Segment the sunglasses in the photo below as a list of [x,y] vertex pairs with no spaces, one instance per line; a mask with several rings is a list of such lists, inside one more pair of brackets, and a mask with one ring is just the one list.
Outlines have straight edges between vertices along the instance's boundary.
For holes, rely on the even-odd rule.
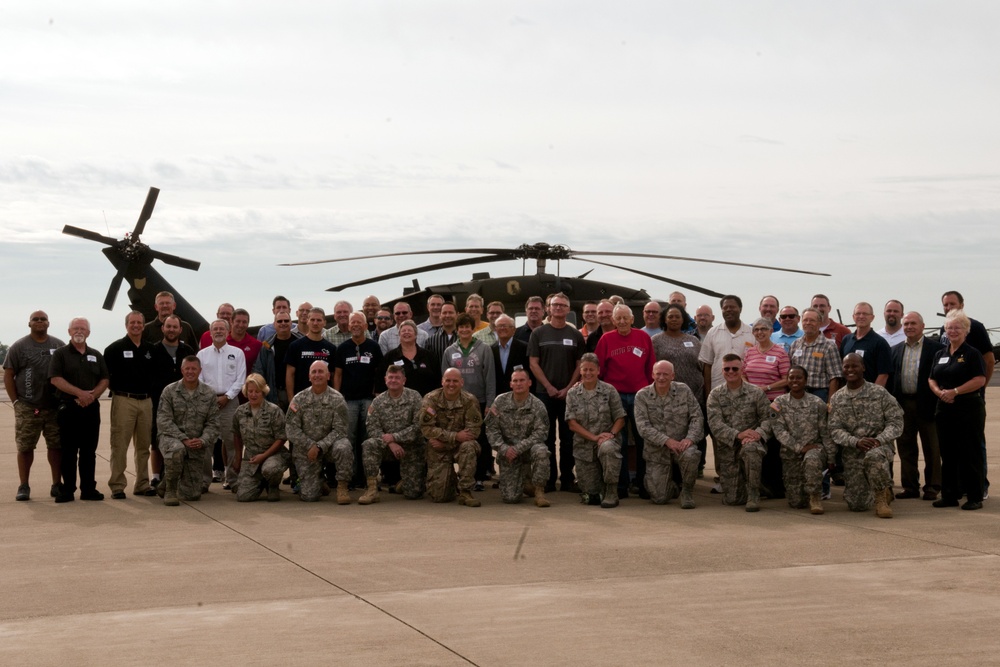
[[742,369],[739,367],[723,367],[723,372],[738,372]]
[[799,316],[793,314],[783,314],[778,317],[783,320],[794,319]]

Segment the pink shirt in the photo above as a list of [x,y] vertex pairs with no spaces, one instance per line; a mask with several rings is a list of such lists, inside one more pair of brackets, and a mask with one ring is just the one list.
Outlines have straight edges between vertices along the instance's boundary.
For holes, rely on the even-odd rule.
[[[790,367],[790,360],[782,346],[774,344],[763,355],[756,346],[748,350],[744,357],[744,376],[748,382],[763,389],[767,386],[778,382],[786,378]],[[773,400],[786,392],[783,388],[766,392],[768,400]]]
[[621,393],[635,393],[652,383],[652,369],[655,362],[655,355],[651,339],[644,331],[632,328],[628,336],[622,336],[616,329],[602,335],[597,344],[595,351],[600,361],[600,378],[612,386]]

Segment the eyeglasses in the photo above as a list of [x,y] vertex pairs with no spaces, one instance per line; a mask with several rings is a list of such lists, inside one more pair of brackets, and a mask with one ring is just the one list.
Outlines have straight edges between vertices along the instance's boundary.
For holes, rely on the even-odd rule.
[[795,314],[781,314],[778,319],[787,320],[794,319],[799,316]]
[[381,315],[376,317],[377,320],[389,320],[392,318],[389,316],[383,316]]
[[737,366],[738,367],[723,367],[723,372],[729,373],[738,372],[742,369],[741,368]]
[[405,312],[394,312],[394,316],[399,317],[408,316],[409,314],[410,313],[403,311]]

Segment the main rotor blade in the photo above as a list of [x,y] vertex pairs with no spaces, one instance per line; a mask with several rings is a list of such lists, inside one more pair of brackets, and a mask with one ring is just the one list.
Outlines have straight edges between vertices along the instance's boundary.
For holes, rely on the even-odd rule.
[[340,285],[325,290],[334,292],[341,291],[348,288],[363,285],[393,278],[441,269],[515,259],[508,250],[508,256],[485,257],[456,260],[423,266],[412,269],[403,270],[387,274]]
[[136,237],[140,236],[143,231],[146,223],[150,218],[159,193],[159,189],[154,187],[150,187],[146,200],[135,227],[132,236]]
[[509,254],[514,251],[510,249],[484,248],[467,248],[465,249],[446,249],[392,253],[321,260],[279,264],[278,266],[299,266],[367,259],[402,256],[434,254],[465,254],[474,253],[497,254]]
[[109,311],[113,310],[113,307],[120,289],[124,276],[124,268],[118,271],[114,277],[109,288],[108,292],[104,301],[103,308]]
[[582,261],[596,264],[627,271],[675,285],[710,296],[718,298],[725,296],[724,294],[712,290],[688,283],[627,267],[616,265],[595,260],[579,258],[573,258],[578,261]]
[[87,230],[69,225],[65,225],[61,233],[80,237],[89,240],[95,241],[109,245],[114,245],[118,240]]
[[629,257],[642,257],[666,260],[675,260],[707,263],[763,269],[823,276],[829,276],[832,274],[811,271],[763,265],[697,258],[639,253],[615,252],[608,252],[570,251],[574,258],[583,255],[618,256]]
[[153,257],[159,259],[165,263],[168,264],[196,271],[200,269],[200,262],[184,258],[174,255],[153,250],[149,250],[149,254]]

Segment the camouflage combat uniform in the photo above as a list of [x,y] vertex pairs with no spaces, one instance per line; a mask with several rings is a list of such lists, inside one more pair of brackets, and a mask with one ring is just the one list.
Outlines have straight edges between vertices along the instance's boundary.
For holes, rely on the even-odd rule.
[[[829,428],[833,440],[842,450],[845,483],[844,498],[851,511],[865,511],[872,507],[874,500],[873,493],[891,489],[892,483],[890,468],[895,452],[893,442],[903,431],[903,411],[895,399],[882,387],[866,381],[857,391],[844,387],[832,396],[829,420]],[[863,437],[876,438],[881,445],[864,453],[856,447],[857,441]]]
[[404,387],[402,395],[398,398],[390,397],[388,390],[376,396],[368,410],[367,425],[368,438],[362,443],[363,461],[366,477],[371,478],[377,477],[382,460],[395,460],[388,445],[381,437],[385,434],[392,434],[394,441],[404,449],[404,455],[400,462],[401,487],[402,493],[407,499],[419,499],[424,493],[427,466],[424,440],[420,431],[419,420],[422,398],[417,391]]
[[[719,474],[723,496],[723,505],[742,505],[747,503],[749,485],[755,493],[759,486],[761,462],[766,452],[766,443],[771,435],[770,419],[773,413],[763,390],[745,381],[737,391],[731,392],[725,384],[719,385],[710,392],[707,402],[707,412],[709,427],[716,446],[716,468]],[[737,434],[747,429],[753,429],[761,436],[760,440],[744,445],[737,442]]]
[[[817,396],[807,393],[800,399],[795,399],[789,393],[777,397],[771,406],[774,413],[771,424],[775,436],[781,445],[780,452],[786,496],[790,506],[799,509],[807,507],[810,495],[821,493],[824,469],[835,460],[835,446],[829,432],[826,403]],[[803,454],[802,449],[808,445],[819,445]]]
[[[188,391],[180,380],[165,387],[160,398],[157,416],[157,428],[160,450],[164,458],[164,489],[176,483],[178,498],[186,500],[199,500],[203,486],[203,471],[206,458],[211,457],[213,445],[220,435],[219,410],[215,393],[208,385],[199,381],[197,389]],[[200,449],[189,449],[181,441],[192,438],[201,438],[205,445]]]
[[[697,399],[689,387],[682,382],[672,381],[668,393],[664,396],[658,395],[655,385],[650,385],[637,392],[635,399],[635,412],[637,429],[645,441],[644,457],[647,463],[646,474],[646,487],[654,504],[664,504],[675,496],[676,487],[671,475],[672,464],[676,463],[680,469],[683,487],[689,491],[693,488],[701,455],[696,443],[703,437],[703,414]],[[679,454],[665,445],[668,439],[680,440],[687,439],[693,443]]]
[[[321,476],[323,463],[335,463],[337,481],[348,482],[353,474],[354,453],[347,435],[348,422],[346,401],[339,392],[327,386],[322,394],[316,394],[310,387],[294,395],[286,415],[285,430],[292,448],[294,462],[300,481],[300,500],[310,502],[320,500],[323,483]],[[308,452],[314,444],[322,451],[315,462],[308,459]]]
[[447,444],[444,450],[436,450],[428,443],[426,447],[427,466],[427,492],[433,502],[449,502],[455,498],[455,475],[454,464],[458,462],[458,489],[470,493],[473,486],[477,459],[480,449],[475,439],[462,443],[456,441],[456,433],[466,429],[477,438],[483,426],[478,399],[464,390],[456,400],[450,402],[445,398],[443,389],[436,389],[423,398],[420,414],[420,428],[425,440],[438,439]]
[[[526,473],[530,474],[530,483],[537,488],[544,488],[550,474],[548,449],[546,443],[548,432],[548,416],[544,404],[536,396],[529,394],[521,404],[517,402],[512,391],[496,397],[491,409],[487,411],[485,426],[490,445],[496,452],[496,458],[499,468],[499,486],[502,502],[507,503],[519,503],[523,496]],[[506,452],[512,448],[518,453],[514,463],[507,462]]]
[[[590,497],[601,496],[609,483],[617,486],[621,465],[621,434],[599,445],[586,439],[578,433],[573,434],[573,447],[578,483],[583,493]],[[587,391],[581,382],[567,392],[565,418],[568,423],[571,419],[595,435],[611,431],[615,422],[626,416],[618,391],[608,383],[599,381],[594,390]]]
[[238,406],[233,419],[233,433],[242,442],[243,452],[236,488],[237,501],[246,502],[257,500],[265,489],[279,485],[283,474],[290,462],[290,454],[283,444],[279,450],[259,464],[250,464],[251,458],[268,450],[277,439],[285,440],[285,415],[278,406],[265,400],[255,416],[249,403]]

